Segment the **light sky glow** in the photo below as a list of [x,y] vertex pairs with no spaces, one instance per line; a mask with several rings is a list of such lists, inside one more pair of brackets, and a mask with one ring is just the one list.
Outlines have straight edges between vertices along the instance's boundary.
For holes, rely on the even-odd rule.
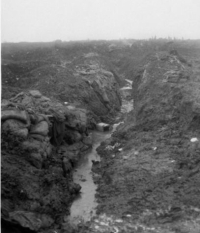
[[27,41],[52,41],[58,39],[66,41],[71,40],[104,39],[108,40],[113,39],[133,38],[136,39],[145,39],[156,36],[159,37],[172,37],[190,39],[200,39],[200,0],[1,0],[1,9],[2,13],[1,24],[2,24],[1,37],[2,41],[12,42]]

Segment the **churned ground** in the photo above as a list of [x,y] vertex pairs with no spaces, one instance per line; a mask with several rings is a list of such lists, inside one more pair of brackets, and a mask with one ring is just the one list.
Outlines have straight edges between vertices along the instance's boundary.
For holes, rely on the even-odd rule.
[[101,155],[102,162],[93,168],[100,176],[95,180],[99,184],[97,197],[99,202],[98,211],[102,215],[94,221],[92,228],[97,232],[189,232],[196,233],[200,231],[200,147],[199,139],[200,113],[200,89],[199,60],[194,60],[192,66],[185,61],[181,61],[177,52],[173,50],[170,54],[163,52],[157,53],[151,56],[143,69],[136,74],[133,81],[133,88],[134,110],[129,114],[128,118],[124,124],[119,126],[117,131],[112,138],[103,143],[98,150]]

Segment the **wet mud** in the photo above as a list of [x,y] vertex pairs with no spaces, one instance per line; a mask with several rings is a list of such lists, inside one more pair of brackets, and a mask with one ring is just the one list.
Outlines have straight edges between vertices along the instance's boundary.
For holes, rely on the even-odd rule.
[[100,158],[96,150],[96,149],[100,144],[103,141],[109,137],[110,137],[111,133],[112,132],[106,132],[92,131],[91,135],[93,139],[93,146],[91,150],[86,154],[82,156],[80,160],[79,160],[74,172],[73,173],[73,181],[76,183],[81,185],[81,192],[80,194],[73,203],[70,210],[70,217],[71,221],[75,222],[79,223],[77,222],[84,220],[84,221],[88,221],[92,218],[91,217],[95,215],[96,211],[95,209],[97,205],[95,198],[96,189],[97,187],[93,180],[93,174],[91,170],[93,163],[100,161]]

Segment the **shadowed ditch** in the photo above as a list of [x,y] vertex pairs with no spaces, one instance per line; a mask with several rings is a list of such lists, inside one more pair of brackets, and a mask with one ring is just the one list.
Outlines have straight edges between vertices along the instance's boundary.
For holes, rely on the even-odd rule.
[[[90,221],[91,217],[95,216],[97,204],[95,197],[97,186],[94,182],[92,177],[96,175],[91,171],[93,163],[100,161],[100,157],[96,150],[99,145],[100,147],[100,143],[111,137],[112,133],[116,130],[117,126],[123,122],[119,122],[112,126],[112,130],[105,132],[94,131],[90,134],[92,134],[93,142],[93,146],[92,150],[82,157],[79,161],[75,170],[73,174],[73,181],[76,183],[81,185],[81,192],[80,194],[73,203],[71,207],[71,214],[70,219],[73,223],[77,224],[81,221]],[[121,108],[121,113],[126,113],[132,110],[133,106],[132,100],[128,101],[123,101]],[[126,82],[130,86],[129,81]],[[122,87],[121,90],[125,90]]]

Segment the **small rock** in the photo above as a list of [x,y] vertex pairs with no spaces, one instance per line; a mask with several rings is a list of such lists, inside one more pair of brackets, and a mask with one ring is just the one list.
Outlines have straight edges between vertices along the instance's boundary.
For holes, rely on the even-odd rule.
[[42,102],[51,101],[51,99],[45,96],[41,96],[40,101]]
[[123,221],[122,219],[116,219],[115,222],[120,223],[124,222]]
[[48,123],[46,121],[42,121],[37,124],[31,127],[30,133],[37,134],[39,134],[45,136],[48,134],[49,128]]
[[138,151],[134,151],[134,155],[139,155],[139,152]]
[[37,90],[30,90],[29,92],[33,97],[38,98],[42,97],[42,94]]
[[198,140],[198,138],[194,137],[193,139],[192,137],[190,141],[193,142],[197,142]]

